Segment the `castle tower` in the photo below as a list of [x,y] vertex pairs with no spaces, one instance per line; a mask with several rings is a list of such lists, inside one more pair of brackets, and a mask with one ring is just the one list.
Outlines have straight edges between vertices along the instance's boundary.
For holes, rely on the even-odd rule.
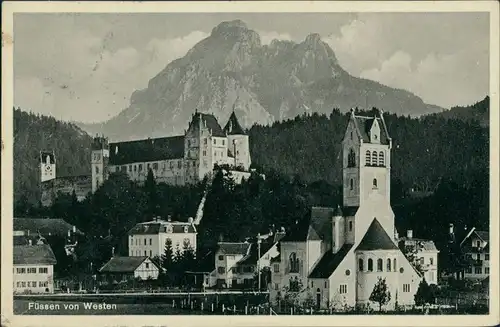
[[392,141],[389,135],[382,113],[376,109],[373,109],[371,116],[358,116],[351,110],[350,118],[342,144],[343,154],[343,207],[357,207],[355,226],[355,239],[359,242],[359,237],[364,234],[374,218],[378,220],[389,235],[394,235],[394,215],[390,206],[390,169]]
[[249,170],[251,163],[250,151],[249,146],[249,138],[240,124],[233,109],[233,111],[226,125],[225,126],[224,131],[227,135],[228,141],[228,147],[229,151],[233,154],[234,158],[235,166],[244,168],[247,172]]
[[108,139],[102,136],[95,135],[97,136],[93,139],[91,155],[92,184],[92,193],[94,193],[102,184],[108,177],[109,147]]
[[40,154],[40,163],[41,181],[42,183],[47,181],[54,180],[56,177],[56,165],[55,156],[54,152],[47,152],[41,151]]

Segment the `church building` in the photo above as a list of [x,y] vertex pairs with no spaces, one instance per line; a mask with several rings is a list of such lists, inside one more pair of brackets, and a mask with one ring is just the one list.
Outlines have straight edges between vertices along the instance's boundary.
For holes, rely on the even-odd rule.
[[343,204],[332,208],[314,207],[304,221],[297,222],[281,241],[280,255],[273,260],[272,279],[270,286],[271,301],[275,303],[286,296],[288,292],[296,293],[299,299],[312,298],[317,308],[340,308],[359,306],[368,306],[378,309],[378,304],[370,301],[370,296],[379,278],[385,279],[391,297],[389,303],[382,308],[392,309],[397,305],[409,305],[414,303],[414,295],[422,278],[421,274],[413,267],[398,247],[398,242],[390,200],[390,177],[392,141],[390,137],[382,114],[378,112],[373,117],[357,116],[352,110],[342,144],[343,196]]

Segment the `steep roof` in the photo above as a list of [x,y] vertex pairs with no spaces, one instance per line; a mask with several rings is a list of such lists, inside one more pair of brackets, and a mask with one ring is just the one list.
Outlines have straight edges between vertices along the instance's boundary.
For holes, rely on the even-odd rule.
[[364,143],[371,143],[370,136],[370,130],[376,119],[379,124],[380,128],[380,144],[388,145],[390,137],[389,137],[387,129],[385,123],[382,118],[378,117],[374,117],[360,116],[353,114],[354,122],[357,129]]
[[225,254],[234,255],[246,255],[248,251],[251,244],[250,243],[240,242],[219,242],[218,245],[218,252]]
[[224,132],[228,135],[244,135],[246,134],[244,130],[241,126],[238,120],[234,111],[233,111],[227,123],[224,128]]
[[475,230],[475,232],[478,236],[480,238],[484,241],[489,242],[489,232],[487,231],[483,231]]
[[[73,226],[62,219],[48,218],[14,218],[13,223],[13,227],[14,231],[28,231],[32,234],[38,232],[45,236],[52,235],[63,236],[67,235],[68,231],[73,231]],[[77,227],[76,232],[78,234],[83,234]]]
[[397,250],[398,248],[389,236],[376,218],[374,218],[363,238],[356,249],[356,251],[386,250]]
[[213,136],[220,137],[224,137],[227,135],[226,134],[221,127],[218,122],[215,116],[211,114],[202,113],[196,112],[193,116],[191,121],[189,125],[199,126],[200,122],[205,128],[205,126],[209,129],[210,129]]
[[304,242],[307,240],[324,240],[327,242],[331,242],[331,233],[327,232],[331,230],[331,218],[333,217],[334,209],[327,207],[312,207],[310,212],[293,226],[289,232],[288,231],[281,241],[286,242]]
[[184,156],[184,136],[174,136],[172,137],[168,137],[149,139],[112,143],[109,146],[110,155],[109,162],[112,165],[120,165],[138,162],[146,162],[175,159],[182,159]]
[[309,278],[326,278],[330,277],[340,264],[349,252],[353,245],[351,244],[344,244],[337,253],[333,253],[331,250],[326,252],[320,260],[313,269],[309,275]]
[[14,265],[56,265],[57,261],[53,252],[50,246],[46,244],[41,245],[18,245],[13,247],[13,259]]
[[[112,257],[98,272],[109,272],[113,273],[113,272],[117,273],[122,272],[134,272],[148,257],[144,256],[132,257],[116,257]],[[155,263],[151,261],[153,264]]]
[[188,222],[179,222],[154,221],[141,223],[136,224],[128,233],[130,235],[152,235],[162,233],[167,233],[168,225],[172,226],[172,233],[186,233],[185,228],[187,226],[187,233],[196,233],[196,229],[195,229],[194,225]]

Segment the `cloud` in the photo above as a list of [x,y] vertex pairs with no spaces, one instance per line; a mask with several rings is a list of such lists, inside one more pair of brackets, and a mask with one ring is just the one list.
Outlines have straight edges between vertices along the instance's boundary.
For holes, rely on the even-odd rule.
[[185,55],[187,51],[208,34],[200,31],[194,31],[186,35],[172,38],[152,38],[142,49],[128,46],[112,50],[108,49],[105,36],[101,38],[83,32],[65,37],[47,39],[48,43],[38,42],[40,51],[36,53],[24,52],[24,58],[20,58],[16,64],[15,95],[15,106],[54,116],[61,119],[89,122],[100,121],[111,118],[129,105],[130,96],[134,90],[145,88],[149,80],[174,60]]

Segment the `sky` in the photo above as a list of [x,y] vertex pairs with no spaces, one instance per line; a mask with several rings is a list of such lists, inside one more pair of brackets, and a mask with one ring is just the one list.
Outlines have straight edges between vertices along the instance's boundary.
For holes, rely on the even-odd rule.
[[23,109],[53,116],[59,119],[86,122],[97,122],[109,119],[127,107],[133,90],[147,88],[148,81],[173,60],[182,56],[199,41],[208,36],[213,28],[223,21],[239,19],[260,34],[262,43],[269,43],[275,38],[302,42],[308,34],[317,33],[334,51],[341,66],[354,76],[371,79],[392,87],[405,89],[419,96],[427,103],[446,107],[472,104],[483,99],[489,92],[489,13],[470,13],[152,13],[116,14],[70,13],[66,14],[24,13],[14,14],[14,105]]

